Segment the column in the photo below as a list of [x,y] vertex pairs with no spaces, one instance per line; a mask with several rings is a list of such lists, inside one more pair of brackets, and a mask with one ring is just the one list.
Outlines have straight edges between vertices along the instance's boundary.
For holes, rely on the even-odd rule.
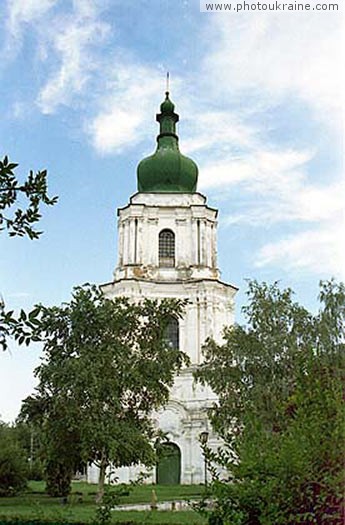
[[215,224],[213,223],[211,223],[211,266],[214,270],[216,267],[216,262],[215,243]]
[[214,222],[213,233],[213,247],[212,251],[214,255],[214,266],[216,269],[218,264],[217,247],[217,221]]
[[204,219],[200,221],[200,231],[201,243],[200,241],[201,247],[201,260],[200,262],[202,266],[206,266],[206,255],[207,251],[206,240],[206,219],[205,221]]
[[200,364],[202,356],[201,347],[201,332],[202,328],[201,323],[201,309],[200,300],[197,296],[196,301],[197,318],[196,327],[196,336],[195,338],[197,346],[197,363]]
[[142,262],[142,248],[141,244],[142,228],[142,217],[136,219],[136,260],[136,264],[141,264]]
[[189,356],[191,360],[192,364],[198,364],[200,361],[200,339],[199,335],[200,327],[200,318],[199,305],[194,298],[190,297],[191,301],[187,306],[185,316],[180,322],[181,332],[183,328],[184,336],[183,340],[185,345],[179,349],[186,352]]
[[198,263],[198,257],[197,253],[198,249],[198,240],[197,235],[198,237],[197,221],[194,217],[191,220],[191,230],[190,234],[191,236],[190,241],[192,253],[191,254],[191,264],[193,265],[197,265]]
[[123,227],[123,264],[124,266],[128,264],[129,258],[128,260],[129,246],[129,239],[128,222],[126,218],[122,223]]
[[122,221],[119,220],[118,223],[118,266],[121,267],[123,266],[123,225]]
[[180,266],[181,264],[185,266],[190,264],[190,258],[189,253],[191,249],[186,229],[186,219],[175,219],[176,228],[175,237],[175,265]]
[[148,244],[148,263],[155,266],[158,266],[158,230],[157,232],[158,219],[154,218],[148,218],[148,235],[146,241]]
[[129,264],[134,264],[135,248],[135,219],[131,217],[129,220],[129,238],[130,242],[129,247]]
[[209,221],[205,221],[205,226],[206,252],[206,266],[211,268],[212,264],[211,262],[212,258],[212,251],[211,232],[211,226]]

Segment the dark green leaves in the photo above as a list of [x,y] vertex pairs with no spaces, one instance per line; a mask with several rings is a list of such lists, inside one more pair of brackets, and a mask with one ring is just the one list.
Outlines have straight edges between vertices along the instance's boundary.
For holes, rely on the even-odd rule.
[[5,496],[12,496],[18,494],[26,488],[28,472],[27,463],[24,450],[20,442],[18,434],[18,429],[0,421],[0,497]]
[[[49,206],[56,204],[58,197],[49,198],[47,191],[47,174],[46,170],[38,171],[35,175],[32,170],[24,182],[20,183],[16,177],[14,171],[19,164],[9,163],[7,156],[0,163],[0,230],[7,230],[10,236],[27,236],[31,239],[36,239],[40,236],[42,232],[35,230],[33,225],[41,219],[40,206],[42,204]],[[20,207],[19,202],[24,197],[28,202],[24,208]]]
[[224,445],[218,453],[210,453],[210,459],[226,468],[233,483],[215,482],[213,486],[215,501],[214,515],[224,522],[245,525],[249,523],[294,525],[298,523],[328,523],[334,525],[342,523],[343,501],[341,493],[344,482],[343,456],[344,442],[344,404],[342,388],[345,375],[345,286],[332,281],[320,283],[320,311],[314,316],[295,302],[291,289],[280,290],[277,284],[259,284],[255,281],[248,284],[249,303],[243,310],[248,320],[247,327],[235,326],[225,330],[223,346],[209,340],[204,348],[205,360],[195,375],[199,381],[210,384],[219,397],[219,402],[210,414],[212,424],[224,439]]
[[21,310],[18,316],[15,316],[13,311],[6,311],[4,301],[0,299],[0,348],[5,351],[8,347],[8,342],[11,337],[20,345],[24,344],[27,346],[32,342],[36,342],[41,340],[41,336],[40,321],[43,308],[42,306],[36,306],[31,312],[27,313],[23,310]]

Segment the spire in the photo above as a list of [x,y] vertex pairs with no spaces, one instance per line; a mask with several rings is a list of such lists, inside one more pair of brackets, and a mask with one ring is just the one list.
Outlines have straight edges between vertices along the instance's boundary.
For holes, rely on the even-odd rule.
[[178,139],[176,132],[176,124],[179,120],[179,116],[174,111],[175,107],[169,96],[169,74],[167,74],[167,90],[165,94],[165,98],[160,107],[160,113],[156,115],[156,119],[159,123],[160,127],[160,132],[157,138],[157,148],[154,154],[144,159],[139,163],[137,171],[138,183],[138,192],[165,192],[192,193],[196,191],[196,187],[198,175],[198,169],[194,161],[182,155],[179,150]]
[[179,115],[174,112],[175,107],[169,96],[168,90],[165,94],[165,99],[162,103],[160,107],[161,113],[156,115],[156,119],[160,125],[160,133],[157,138],[158,144],[160,144],[160,140],[164,137],[173,137],[176,141],[176,147],[177,145],[178,137],[176,133],[176,124],[179,120]]

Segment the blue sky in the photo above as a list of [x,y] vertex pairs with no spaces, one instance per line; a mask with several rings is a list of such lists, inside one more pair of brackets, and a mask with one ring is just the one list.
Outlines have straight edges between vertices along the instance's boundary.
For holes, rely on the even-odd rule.
[[[50,195],[59,195],[59,204],[44,211],[41,227],[45,233],[38,241],[0,237],[0,290],[10,308],[29,308],[33,303],[56,304],[68,299],[73,286],[86,282],[108,282],[116,263],[116,208],[124,205],[136,190],[136,166],[140,159],[154,150],[157,131],[155,116],[164,95],[166,70],[171,74],[171,96],[180,115],[179,133],[181,150],[199,164],[199,190],[208,196],[209,205],[219,208],[219,262],[223,279],[240,287],[237,302],[237,319],[245,299],[245,278],[276,281],[295,289],[297,299],[313,310],[320,278],[345,279],[343,145],[343,7],[337,13],[312,11],[302,12],[199,13],[199,0],[2,0],[0,11],[3,38],[0,47],[0,102],[1,106],[0,153],[19,163],[18,174],[24,177],[29,169],[48,168]],[[0,356],[0,417],[8,422],[17,416],[21,399],[30,393],[35,383],[32,371],[39,362],[40,348],[19,349],[12,345],[9,353]]]

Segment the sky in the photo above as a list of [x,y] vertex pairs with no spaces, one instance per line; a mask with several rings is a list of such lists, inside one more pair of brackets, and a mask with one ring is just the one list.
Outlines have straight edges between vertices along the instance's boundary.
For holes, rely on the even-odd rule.
[[[246,302],[246,279],[279,283],[296,291],[296,300],[315,311],[319,279],[345,279],[343,140],[344,92],[344,10],[341,0],[338,11],[280,11],[200,12],[198,0],[1,0],[0,7],[2,34],[0,45],[0,155],[20,164],[16,175],[24,180],[29,170],[48,169],[50,196],[59,195],[58,205],[44,209],[39,228],[45,232],[37,241],[0,235],[0,290],[8,308],[30,308],[34,304],[54,305],[69,300],[72,288],[78,284],[110,282],[116,262],[116,208],[124,206],[136,191],[136,166],[143,157],[153,152],[158,131],[155,116],[164,97],[166,71],[171,75],[170,91],[179,119],[180,150],[195,160],[199,167],[198,190],[208,196],[208,204],[219,209],[218,251],[222,280],[237,285],[236,318],[241,323],[241,308]],[[0,354],[0,420],[13,421],[18,413],[22,399],[31,393],[35,384],[33,371],[40,361],[40,347],[18,348],[11,342],[9,352]],[[315,7],[317,0],[308,0]]]

